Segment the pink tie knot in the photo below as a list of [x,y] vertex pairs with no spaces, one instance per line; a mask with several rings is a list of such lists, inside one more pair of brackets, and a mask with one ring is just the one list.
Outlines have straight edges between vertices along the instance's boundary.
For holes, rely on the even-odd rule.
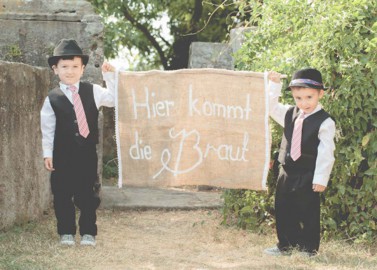
[[72,93],[77,93],[77,87],[74,85],[69,85],[68,88]]

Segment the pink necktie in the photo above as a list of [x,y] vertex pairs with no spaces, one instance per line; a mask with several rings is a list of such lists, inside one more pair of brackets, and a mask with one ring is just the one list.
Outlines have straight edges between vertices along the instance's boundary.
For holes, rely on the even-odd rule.
[[304,114],[302,113],[296,120],[294,126],[291,145],[291,157],[295,162],[301,155],[301,145],[302,129],[304,118]]
[[72,85],[67,88],[71,91],[72,91],[72,95],[73,103],[79,130],[80,135],[84,137],[85,139],[89,134],[89,129],[85,113],[80,96],[78,93],[78,90],[76,86]]

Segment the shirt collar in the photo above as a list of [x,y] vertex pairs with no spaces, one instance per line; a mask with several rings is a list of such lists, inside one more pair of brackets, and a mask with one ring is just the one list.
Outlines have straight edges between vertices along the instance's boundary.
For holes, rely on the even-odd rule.
[[[60,88],[60,89],[64,91],[67,90],[69,85],[67,85],[61,82],[59,82]],[[77,89],[79,89],[79,82],[76,83],[72,85],[76,86]]]
[[[305,116],[304,114],[305,118],[317,112],[322,109],[322,105],[318,103],[316,107],[310,114],[305,114]],[[304,113],[302,112],[304,111],[300,110],[300,115]]]

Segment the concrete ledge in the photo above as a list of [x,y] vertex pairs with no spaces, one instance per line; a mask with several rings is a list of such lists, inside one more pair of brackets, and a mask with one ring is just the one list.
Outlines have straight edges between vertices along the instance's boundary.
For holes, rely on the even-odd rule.
[[120,189],[118,187],[108,186],[103,186],[101,190],[101,198],[102,200],[100,208],[105,209],[130,210],[149,210],[154,209],[177,210],[213,209],[217,209],[222,207],[223,203],[221,196],[221,192],[200,192],[169,188],[165,189],[159,188],[124,187]]
[[12,20],[33,21],[58,21],[75,22],[79,22],[81,21],[81,17],[79,15],[75,14],[64,13],[60,14],[42,13],[23,13],[10,12],[6,13],[1,13],[0,15],[0,19],[7,20]]

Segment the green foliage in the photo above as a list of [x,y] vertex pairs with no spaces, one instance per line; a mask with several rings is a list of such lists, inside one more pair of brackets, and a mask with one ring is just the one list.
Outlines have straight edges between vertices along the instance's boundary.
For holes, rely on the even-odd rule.
[[251,230],[255,230],[262,233],[264,232],[265,226],[259,226],[263,223],[270,225],[274,224],[272,204],[273,206],[273,199],[272,192],[266,195],[259,192],[248,190],[225,190],[223,193],[224,203],[225,207],[223,209],[223,224],[234,224],[241,228]]
[[[310,66],[320,70],[327,85],[331,86],[322,102],[325,108],[336,120],[337,130],[335,162],[330,183],[322,207],[322,226],[325,237],[334,236],[355,239],[359,241],[373,240],[377,231],[377,131],[377,53],[377,2],[365,0],[332,0],[324,1],[270,0],[260,1],[242,0],[243,6],[252,10],[252,17],[248,24],[259,26],[249,36],[247,41],[237,55],[238,69],[258,71],[273,70],[290,75],[296,70]],[[273,208],[264,204],[270,201],[270,193],[258,194],[252,203],[249,198],[250,191],[234,194],[239,206],[235,206],[234,199],[226,199],[225,213],[233,211],[237,216],[241,211],[236,207],[258,208],[256,217],[259,222],[263,221],[267,215],[261,217],[260,212]],[[288,93],[284,93],[282,101],[292,103]],[[275,136],[273,151],[280,140],[279,136]],[[271,181],[268,188],[273,188],[276,183]],[[239,196],[244,200],[239,203]]]
[[[172,69],[187,68],[189,48],[191,42],[196,41],[221,42],[225,39],[229,25],[233,24],[234,17],[231,15],[236,12],[236,6],[233,1],[213,0],[208,1],[196,0],[183,0],[179,1],[165,0],[113,0],[109,1],[99,0],[89,0],[104,20],[105,28],[105,57],[114,58],[118,56],[122,48],[127,48],[131,53],[136,51],[139,55],[138,62],[134,64],[133,69],[140,69],[157,68],[162,65],[164,69]],[[159,22],[167,20],[166,25],[169,33],[164,33],[164,29]]]
[[104,156],[103,159],[103,172],[102,174],[104,179],[118,178],[118,168],[117,159],[112,156]]
[[13,45],[9,45],[6,47],[6,51],[4,60],[9,61],[15,61],[19,60],[22,56],[23,55],[21,50],[18,44],[11,44]]

